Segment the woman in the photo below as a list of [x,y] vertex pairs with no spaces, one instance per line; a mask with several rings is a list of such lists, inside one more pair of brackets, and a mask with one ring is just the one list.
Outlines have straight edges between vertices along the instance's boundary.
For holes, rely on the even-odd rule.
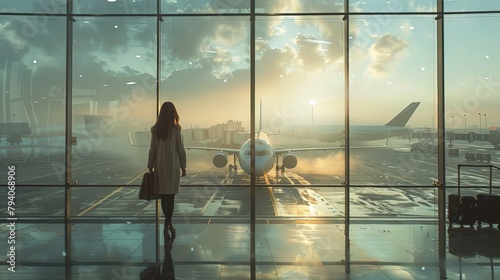
[[176,231],[172,224],[172,218],[174,207],[175,194],[179,192],[180,188],[180,176],[186,176],[186,155],[181,136],[181,127],[179,124],[179,116],[173,103],[169,102],[165,102],[162,106],[159,115],[155,124],[152,128],[152,134],[147,166],[150,172],[155,171],[155,192],[160,194],[161,204],[162,210],[165,217],[164,237],[165,239],[165,250],[170,251],[172,247],[172,243],[176,235]]

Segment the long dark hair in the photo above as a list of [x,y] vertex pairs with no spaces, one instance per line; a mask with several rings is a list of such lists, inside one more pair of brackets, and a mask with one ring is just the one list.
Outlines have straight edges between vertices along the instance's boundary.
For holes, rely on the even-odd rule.
[[155,124],[153,128],[153,133],[156,139],[165,139],[171,135],[172,129],[176,129],[180,130],[179,116],[175,107],[172,102],[166,102],[162,104],[159,115]]

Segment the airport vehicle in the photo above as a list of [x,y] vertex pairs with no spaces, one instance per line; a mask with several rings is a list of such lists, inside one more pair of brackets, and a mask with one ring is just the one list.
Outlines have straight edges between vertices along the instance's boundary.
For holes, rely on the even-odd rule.
[[[368,141],[388,139],[391,137],[409,135],[413,130],[405,127],[408,121],[421,102],[412,102],[392,119],[384,125],[349,125],[349,137],[351,142],[362,141]],[[307,139],[317,139],[321,142],[343,142],[345,138],[345,132],[344,125],[297,125],[291,127],[280,133],[289,137]]]

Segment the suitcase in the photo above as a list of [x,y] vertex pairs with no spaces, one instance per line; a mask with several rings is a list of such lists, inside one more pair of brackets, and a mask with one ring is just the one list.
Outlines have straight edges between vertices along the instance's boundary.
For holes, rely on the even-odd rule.
[[500,196],[496,195],[492,196],[493,200],[494,209],[494,214],[492,218],[492,220],[493,224],[497,224],[497,228],[499,228],[500,230]]
[[470,225],[471,229],[473,227],[477,220],[476,203],[476,199],[474,196],[468,195],[464,195],[460,196],[460,210],[461,214],[460,219],[460,224],[461,226],[466,225]]
[[453,227],[453,224],[459,224],[461,228],[465,225],[470,225],[468,226],[473,227],[477,220],[476,213],[476,197],[469,195],[449,194],[448,197],[448,216],[449,228]]
[[450,194],[448,197],[448,214],[449,226],[450,228],[455,224],[459,224],[462,228],[464,225],[468,225],[472,228],[477,219],[476,212],[476,204],[474,196],[454,194]]
[[483,225],[480,223],[487,223],[491,227],[493,227],[493,224],[499,224],[500,220],[500,197],[494,194],[476,194],[476,201],[477,217],[478,227],[481,227]]

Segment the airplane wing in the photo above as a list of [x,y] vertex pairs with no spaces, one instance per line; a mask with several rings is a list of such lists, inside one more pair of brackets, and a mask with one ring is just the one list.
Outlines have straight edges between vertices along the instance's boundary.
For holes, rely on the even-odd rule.
[[[332,147],[319,147],[299,148],[279,149],[275,149],[275,154],[277,155],[286,154],[284,153],[298,152],[317,151],[321,151],[345,149],[345,147],[341,146],[334,146]],[[384,146],[362,146],[348,147],[351,149],[357,149],[378,148],[386,148],[385,144]]]
[[335,150],[344,149],[344,147],[336,146],[338,147],[318,147],[302,148],[298,148],[280,149],[275,149],[275,153],[276,155],[280,155],[285,153],[296,152],[315,151],[320,151]]
[[240,150],[238,149],[225,148],[207,147],[193,147],[185,146],[185,149],[188,150],[202,150],[206,151],[223,152],[231,155],[238,154]]

